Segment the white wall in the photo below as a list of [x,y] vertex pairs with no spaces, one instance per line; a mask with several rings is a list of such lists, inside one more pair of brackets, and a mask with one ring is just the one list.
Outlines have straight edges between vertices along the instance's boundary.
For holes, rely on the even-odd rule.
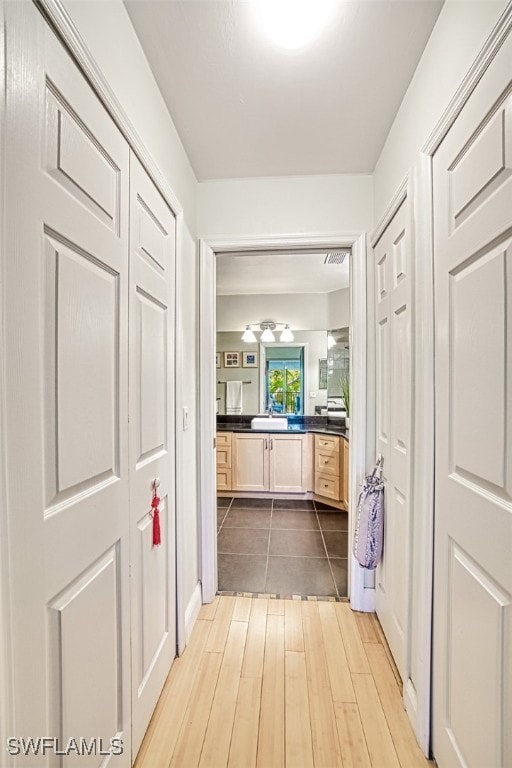
[[[177,320],[181,327],[182,351],[181,370],[176,373],[181,374],[182,406],[188,408],[188,429],[182,433],[181,456],[181,511],[184,533],[184,548],[181,555],[184,566],[181,590],[186,607],[199,580],[200,568],[199,557],[198,482],[197,445],[199,387],[198,372],[198,257],[196,243],[190,234],[185,230],[182,243],[182,260],[180,282],[177,288],[181,304],[181,320]],[[182,425],[178,423],[176,428],[180,429]]]
[[246,324],[269,319],[290,323],[292,330],[326,330],[349,326],[350,317],[349,288],[324,294],[275,294],[217,295],[217,331],[243,331]]
[[327,294],[328,300],[328,329],[336,329],[350,326],[350,289],[346,288],[338,291],[334,291]]
[[409,169],[415,165],[419,151],[432,131],[506,5],[506,0],[446,0],[397,114],[374,171],[374,207],[376,222],[380,219],[393,195]]
[[201,237],[225,236],[302,234],[306,233],[321,234],[337,232],[350,233],[369,230],[373,220],[373,190],[372,177],[368,175],[333,175],[329,176],[258,178],[204,182],[198,185],[198,232]]
[[329,330],[328,294],[315,294],[273,294],[235,295],[217,296],[217,331],[242,331],[248,323],[260,322],[267,319],[288,323],[293,331],[300,330]]
[[246,368],[242,367],[236,368],[224,368],[224,351],[240,352],[241,358],[243,351],[259,353],[259,343],[245,343],[241,341],[241,331],[218,332],[216,336],[216,350],[221,356],[221,367],[216,369],[216,391],[219,414],[225,414],[225,403],[226,387],[224,383],[218,385],[218,382],[238,380],[246,381],[251,383],[243,385],[242,404],[243,414],[257,414],[260,410],[259,381],[259,368]]

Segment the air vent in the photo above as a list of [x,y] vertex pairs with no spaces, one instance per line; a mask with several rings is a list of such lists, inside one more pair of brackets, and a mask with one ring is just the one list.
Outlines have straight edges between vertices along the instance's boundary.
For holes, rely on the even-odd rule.
[[344,262],[345,258],[349,255],[350,251],[346,250],[341,251],[334,251],[327,254],[324,261],[324,264],[335,264],[340,265]]

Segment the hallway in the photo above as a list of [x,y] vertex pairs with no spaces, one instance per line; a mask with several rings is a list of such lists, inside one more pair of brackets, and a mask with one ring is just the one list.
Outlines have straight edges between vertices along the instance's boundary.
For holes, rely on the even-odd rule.
[[135,768],[189,768],[211,766],[238,768],[293,766],[384,768],[416,768],[434,765],[425,759],[418,748],[402,704],[399,682],[375,614],[354,614],[347,603],[262,599],[221,596],[202,608],[185,655],[175,661],[141,747]]

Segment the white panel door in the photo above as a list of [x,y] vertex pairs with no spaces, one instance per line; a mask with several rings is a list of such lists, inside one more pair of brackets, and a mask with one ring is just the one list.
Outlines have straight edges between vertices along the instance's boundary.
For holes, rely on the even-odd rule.
[[434,156],[434,241],[436,341],[436,450],[433,725],[433,748],[439,767],[502,768],[512,765],[512,479],[512,40],[509,36]]
[[[51,736],[59,740],[45,752],[13,758],[17,767],[130,765],[129,574],[127,403],[128,208],[129,152],[126,142],[71,59],[32,3],[7,3],[7,107],[6,146],[7,220],[5,278],[6,414],[10,543],[9,573],[12,602],[14,705],[16,736]],[[55,757],[55,747],[65,751],[70,739],[85,739],[91,754]],[[124,753],[118,757],[108,757],[109,741],[116,737],[124,740]]]
[[411,274],[410,235],[407,218],[408,202],[407,197],[389,223],[374,249],[376,280],[377,327],[376,332],[377,366],[377,451],[384,457],[385,501],[384,555],[376,573],[376,610],[402,678],[405,679],[408,636],[408,605],[411,586],[410,573],[410,540],[411,520],[410,497],[411,395]]
[[[133,754],[137,752],[176,652],[176,626],[174,429],[174,327],[175,217],[135,156],[130,154],[130,403],[130,470],[132,633],[132,722]],[[153,547],[153,520],[151,512],[153,481],[159,477],[161,544]]]

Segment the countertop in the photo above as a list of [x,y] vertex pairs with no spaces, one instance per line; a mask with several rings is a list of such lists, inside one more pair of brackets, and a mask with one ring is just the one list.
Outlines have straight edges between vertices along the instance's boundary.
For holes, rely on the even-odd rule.
[[250,418],[243,421],[217,421],[217,431],[221,432],[225,431],[229,432],[244,433],[256,432],[281,434],[293,432],[294,433],[311,433],[329,434],[341,436],[348,440],[349,438],[349,432],[344,425],[339,425],[331,423],[317,423],[300,420],[289,420],[288,428],[280,430],[278,429],[252,429],[250,422]]

